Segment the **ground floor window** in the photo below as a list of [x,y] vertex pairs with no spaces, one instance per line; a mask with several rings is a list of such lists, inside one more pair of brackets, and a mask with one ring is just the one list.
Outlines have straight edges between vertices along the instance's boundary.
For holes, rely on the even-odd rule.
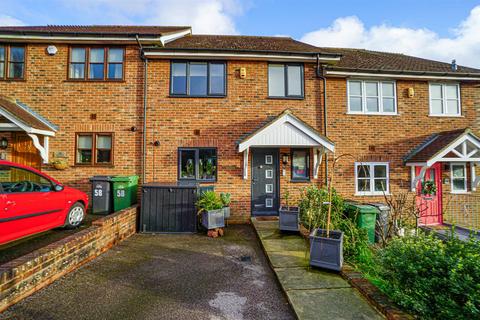
[[364,162],[360,163],[355,163],[355,175],[356,195],[382,195],[385,193],[389,193],[389,167],[388,163],[371,162],[367,163]]
[[113,133],[76,133],[76,164],[87,165],[107,165],[113,163]]
[[467,192],[467,175],[466,164],[464,163],[457,163],[455,164],[451,164],[451,189],[452,193],[463,193]]
[[179,148],[178,175],[180,180],[212,181],[216,181],[217,177],[217,150],[214,148]]
[[309,180],[309,153],[308,149],[292,149],[292,155],[291,170],[292,174],[291,179],[294,181]]

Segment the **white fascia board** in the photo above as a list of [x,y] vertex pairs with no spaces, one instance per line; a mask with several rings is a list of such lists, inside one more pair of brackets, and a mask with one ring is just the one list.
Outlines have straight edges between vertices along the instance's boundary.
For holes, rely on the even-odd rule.
[[[273,122],[266,126],[250,137],[245,141],[239,144],[239,152],[242,152],[250,147],[254,147],[255,145],[253,141],[255,137],[262,134],[266,129],[278,125],[288,122],[304,133],[310,138],[317,142],[319,144],[315,147],[322,146],[329,151],[334,152],[335,146],[330,142],[325,139],[321,136],[311,130],[311,129],[296,118],[291,116],[290,114],[285,114]],[[286,145],[278,145],[274,146],[270,145],[269,147],[289,147]],[[267,146],[262,145],[262,147],[267,147]]]
[[[286,62],[317,62],[317,57],[313,55],[285,55],[265,54],[235,53],[231,53],[223,52],[225,53],[211,52],[197,52],[175,51],[162,51],[148,52],[144,52],[146,57],[152,57],[174,59],[185,58],[189,59],[208,60],[254,60]],[[319,61],[328,63],[339,61],[341,58],[320,57]]]
[[[0,34],[0,40],[5,40],[34,41],[41,42],[49,41],[52,42],[64,42],[62,41],[71,42],[118,42],[133,43],[137,43],[137,40],[135,38],[127,37],[94,37],[90,36],[86,37],[79,36],[75,37],[69,36],[48,36],[38,35],[40,36],[32,35],[10,35]],[[139,38],[139,42],[150,42],[154,43],[156,42],[161,43],[161,37],[154,38],[148,37],[150,38]]]
[[451,80],[476,81],[480,81],[480,75],[477,77],[453,76],[446,76],[438,75],[440,76],[428,75],[416,75],[400,74],[378,73],[357,72],[335,71],[330,70],[326,70],[325,73],[326,75],[347,77],[354,76],[354,77],[377,78],[385,78],[408,79],[414,79],[437,80]]
[[191,34],[191,29],[189,29],[179,32],[177,32],[166,35],[160,37],[160,41],[162,44],[162,46],[170,42],[178,39],[187,35]]
[[[428,161],[427,160],[427,165],[430,166],[439,161],[447,160],[445,159],[447,158],[442,158],[446,155],[453,149],[455,148],[465,141],[469,141],[473,144],[478,148],[480,149],[480,142],[475,139],[471,138],[469,133],[467,132],[460,136],[455,140],[444,150],[433,158]],[[456,160],[452,160],[455,158],[448,158],[448,161],[459,161],[461,160],[466,161],[466,159],[464,158],[460,158]],[[467,160],[470,161],[475,161],[473,157],[472,160]]]
[[55,136],[55,132],[51,131],[36,129],[32,127],[27,125],[13,117],[7,112],[0,108],[0,114],[13,123],[13,124],[21,129],[27,133],[38,134],[50,136]]

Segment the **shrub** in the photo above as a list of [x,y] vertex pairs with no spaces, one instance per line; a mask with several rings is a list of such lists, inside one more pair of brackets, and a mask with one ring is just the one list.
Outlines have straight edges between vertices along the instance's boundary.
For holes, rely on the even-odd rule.
[[[343,251],[344,257],[346,261],[353,263],[359,262],[365,259],[369,259],[371,255],[370,249],[368,243],[368,238],[366,230],[358,228],[353,221],[344,216],[344,201],[342,197],[338,195],[336,191],[332,189],[331,229],[342,230],[344,234]],[[327,220],[329,195],[327,188],[319,188],[315,185],[311,185],[304,190],[299,206],[302,222],[307,229],[320,228],[325,229]]]
[[199,211],[198,212],[200,213],[204,211],[208,211],[221,209],[223,208],[223,204],[222,200],[219,195],[218,195],[213,191],[204,191],[199,197],[196,203],[196,206]]
[[416,237],[394,238],[385,248],[378,251],[378,275],[380,282],[379,287],[399,305],[425,319],[480,319],[480,243],[473,240],[465,242],[455,238],[451,238],[444,242],[432,236],[420,234]]

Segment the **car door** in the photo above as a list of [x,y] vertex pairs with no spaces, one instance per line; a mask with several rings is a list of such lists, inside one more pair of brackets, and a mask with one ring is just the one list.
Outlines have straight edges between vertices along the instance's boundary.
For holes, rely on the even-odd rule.
[[29,235],[45,231],[58,226],[63,225],[65,216],[65,196],[63,191],[54,191],[54,184],[47,178],[35,172],[22,168],[3,164],[0,168],[0,180],[2,191],[0,198],[0,239],[0,243],[11,241]]

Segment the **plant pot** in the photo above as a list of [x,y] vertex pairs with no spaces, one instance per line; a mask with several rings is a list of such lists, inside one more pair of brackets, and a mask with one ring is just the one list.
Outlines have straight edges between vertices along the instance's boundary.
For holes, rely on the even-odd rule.
[[343,263],[343,231],[331,230],[328,238],[326,235],[326,230],[322,229],[314,229],[310,235],[310,265],[313,266],[336,271],[341,271]]
[[224,216],[225,219],[229,219],[230,217],[230,207],[228,206],[223,208]]
[[208,211],[202,213],[202,219],[201,223],[206,229],[210,229],[221,228],[225,226],[224,209],[222,209],[224,208],[216,210]]
[[55,162],[54,164],[53,162],[53,167],[58,170],[64,170],[68,168],[68,164],[65,162]]
[[279,210],[279,229],[282,231],[299,231],[299,208],[297,207],[281,207]]

